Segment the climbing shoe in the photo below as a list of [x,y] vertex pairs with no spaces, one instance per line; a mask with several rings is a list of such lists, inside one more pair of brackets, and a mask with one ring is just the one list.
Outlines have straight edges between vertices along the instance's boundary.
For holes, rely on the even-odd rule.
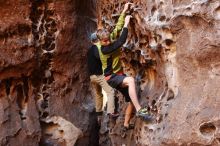
[[126,137],[128,131],[132,129],[134,129],[135,125],[134,127],[134,124],[128,124],[130,125],[126,126],[123,125],[120,132],[121,137],[124,138]]
[[136,114],[136,116],[141,118],[146,121],[151,121],[152,120],[152,116],[151,116],[146,108],[141,108]]
[[128,126],[124,126],[123,124],[122,131],[125,132],[129,130],[134,129],[135,125],[134,127],[134,124],[129,124]]

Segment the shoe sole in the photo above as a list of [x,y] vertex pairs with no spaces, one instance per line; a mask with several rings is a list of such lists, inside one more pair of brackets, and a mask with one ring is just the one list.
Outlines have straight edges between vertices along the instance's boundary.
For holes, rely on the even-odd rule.
[[137,115],[137,117],[138,117],[145,121],[152,121],[153,117],[152,119],[152,116],[145,116]]

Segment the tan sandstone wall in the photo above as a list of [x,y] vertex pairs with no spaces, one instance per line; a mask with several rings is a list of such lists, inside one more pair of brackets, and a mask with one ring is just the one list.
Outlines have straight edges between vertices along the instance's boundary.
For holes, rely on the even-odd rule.
[[150,123],[146,123],[134,117],[131,122],[135,124],[135,129],[123,134],[120,129],[123,122],[125,105],[122,97],[119,94],[119,103],[120,117],[115,121],[111,121],[105,116],[101,129],[99,133],[93,110],[94,104],[90,93],[89,80],[86,71],[86,55],[89,44],[88,35],[96,29],[97,16],[100,22],[101,17],[106,26],[113,28],[118,17],[124,6],[125,0],[102,0],[98,1],[92,0],[10,0],[4,1],[0,0],[0,136],[0,145],[7,146],[44,146],[71,146],[75,145],[82,146],[97,146],[99,141],[100,145],[155,146],[216,146],[220,145],[219,119],[220,97],[220,0],[130,0],[137,5],[131,12],[133,18],[129,27],[129,36],[124,47],[133,48],[133,51],[124,51],[122,57],[125,72],[135,77],[141,104],[148,107],[155,119]]
[[[166,145],[172,146],[179,145],[183,146],[188,145],[197,146],[208,145],[215,146],[220,145],[219,138],[219,132],[220,117],[219,113],[220,85],[220,1],[216,0],[150,0],[146,1],[142,0],[132,0],[136,5],[130,13],[134,16],[130,23],[129,32],[129,38],[123,47],[133,48],[132,51],[123,52],[123,60],[126,72],[136,78],[143,107],[149,105],[149,109],[156,119],[150,123],[144,123],[138,119],[133,119],[136,126],[134,131],[128,132],[125,138],[119,136],[124,136],[117,130],[120,126],[112,126],[112,131],[111,140],[113,144],[118,145],[124,144],[129,145],[165,146]],[[100,12],[102,16],[106,16],[102,20],[110,29],[114,26],[119,14],[122,10],[126,1],[116,1],[104,0],[100,2]],[[115,123],[122,125],[123,120],[118,119]]]

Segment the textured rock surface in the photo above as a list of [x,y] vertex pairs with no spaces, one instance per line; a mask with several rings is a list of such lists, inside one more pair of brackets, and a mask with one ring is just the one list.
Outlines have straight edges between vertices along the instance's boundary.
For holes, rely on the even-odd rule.
[[30,146],[45,145],[49,146],[60,145],[65,145],[72,146],[79,137],[78,143],[86,145],[90,142],[92,144],[90,140],[90,130],[93,126],[94,120],[92,120],[93,115],[91,113],[93,109],[92,100],[88,90],[89,86],[85,63],[85,57],[88,45],[88,39],[87,35],[93,30],[96,24],[90,18],[94,18],[96,9],[94,1],[82,0],[67,0],[69,1],[53,0],[48,1],[40,0],[20,0],[16,1],[12,0],[4,1],[0,0],[0,5],[0,98],[0,145],[4,146],[8,145],[19,146],[17,145]]
[[[150,146],[177,145],[210,145],[214,146],[220,145],[219,138],[220,130],[219,132],[220,116],[219,114],[220,80],[219,72],[220,68],[220,21],[219,16],[220,2],[217,0],[166,0],[160,0],[138,1],[132,0],[136,5],[132,13],[133,17],[129,30],[129,38],[125,47],[133,47],[134,49],[130,52],[124,52],[122,57],[124,61],[125,71],[136,78],[140,89],[141,100],[143,105],[149,105],[151,113],[155,116],[155,120],[151,123],[144,123],[137,119],[133,119],[136,123],[135,131],[127,133],[127,137],[119,139],[120,133],[115,127],[121,127],[123,120],[117,119],[116,126],[112,125],[113,133],[110,138],[114,146],[123,144],[130,145],[146,145]],[[114,25],[118,15],[122,11],[125,1],[103,1],[100,2],[101,8],[101,15],[105,16],[103,20],[111,30]]]
[[[111,30],[124,6],[125,0],[118,1],[114,0],[102,0],[98,1],[92,0],[37,0],[10,0],[4,1],[0,0],[0,124],[0,145],[10,145],[15,146],[19,145],[30,146],[44,145],[49,146],[55,145],[64,146],[77,145],[81,146],[90,145],[98,146],[97,125],[93,111],[93,100],[89,91],[89,81],[86,73],[85,59],[88,45],[88,36],[96,27],[96,5],[103,20]],[[139,119],[133,118],[132,122],[136,125],[134,130],[123,134],[120,128],[123,122],[125,103],[119,96],[120,116],[116,121],[108,121],[107,116],[103,121],[103,125],[100,131],[100,145],[157,146],[168,146],[182,145],[201,146],[205,145],[216,146],[220,145],[220,116],[219,112],[220,106],[220,6],[220,0],[132,0],[136,5],[132,12],[133,17],[129,30],[129,37],[125,46],[134,50],[123,52],[122,58],[125,72],[136,78],[141,104],[149,107],[150,112],[154,115],[155,119],[152,123],[144,123]]]

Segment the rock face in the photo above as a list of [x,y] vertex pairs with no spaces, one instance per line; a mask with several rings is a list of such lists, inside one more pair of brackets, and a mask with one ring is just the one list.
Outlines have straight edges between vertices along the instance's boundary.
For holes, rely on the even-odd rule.
[[[132,0],[136,5],[131,13],[133,16],[129,29],[129,38],[124,47],[133,47],[133,50],[129,52],[124,52],[122,57],[124,64],[125,71],[136,78],[139,88],[142,104],[150,107],[150,111],[155,117],[155,121],[145,124],[138,119],[134,119],[136,126],[134,132],[128,132],[126,138],[118,140],[119,133],[114,126],[111,138],[113,145],[119,145],[123,144],[130,145],[138,145],[159,146],[168,145],[172,146],[179,145],[210,145],[215,146],[220,145],[219,138],[220,130],[219,132],[220,116],[218,110],[220,107],[219,103],[220,91],[220,71],[220,21],[219,16],[220,2],[217,0],[158,0],[140,1]],[[122,11],[125,1],[115,2],[117,1],[101,1],[101,15],[105,16],[103,20],[109,28],[114,27],[118,14]],[[120,125],[122,121],[117,120]]]
[[96,3],[89,0],[78,0],[58,1],[52,0],[48,1],[40,0],[20,0],[18,1],[12,0],[0,1],[0,63],[0,121],[1,125],[0,140],[0,145],[11,145],[16,146],[20,145],[29,146],[45,145],[50,146],[54,145],[73,146],[78,138],[78,142],[87,146],[90,141],[90,130],[93,124],[92,115],[93,106],[92,98],[88,89],[89,85],[88,76],[86,72],[85,59],[87,49],[89,45],[88,36],[96,25],[91,19],[95,17],[96,11]]
[[121,58],[123,61],[124,71],[136,79],[141,104],[148,107],[155,119],[150,123],[145,123],[134,116],[131,122],[135,124],[135,129],[122,134],[120,127],[123,123],[125,104],[119,94],[119,103],[120,117],[114,121],[109,121],[107,117],[104,118],[100,133],[98,131],[97,122],[93,111],[94,105],[90,92],[88,76],[86,72],[86,55],[89,44],[88,35],[96,29],[96,18],[111,30],[114,26],[116,21],[125,4],[126,0],[102,0],[98,1],[92,0],[28,0],[9,0],[5,1],[0,0],[0,124],[0,145],[5,146],[10,145],[15,146],[19,145],[30,146],[70,146],[74,145],[83,146],[97,146],[98,142],[103,146],[111,145],[146,146],[201,146],[205,145],[216,146],[220,145],[220,89],[220,0],[131,0],[136,5],[130,12],[133,16],[129,28],[129,36],[124,47],[132,48],[132,51],[124,51]]

